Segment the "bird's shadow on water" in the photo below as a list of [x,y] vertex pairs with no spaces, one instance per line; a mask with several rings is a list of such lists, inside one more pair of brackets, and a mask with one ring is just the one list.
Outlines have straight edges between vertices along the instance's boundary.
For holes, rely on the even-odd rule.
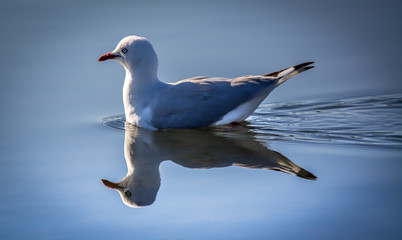
[[126,205],[132,207],[139,207],[151,205],[155,201],[161,182],[159,167],[162,162],[168,160],[184,167],[196,169],[206,169],[232,166],[236,166],[254,169],[265,169],[279,171],[307,179],[315,180],[316,176],[297,165],[280,153],[268,149],[255,139],[255,134],[246,127],[240,125],[233,128],[180,129],[172,129],[157,131],[152,131],[134,126],[124,122],[124,118],[117,117],[102,121],[104,125],[115,128],[125,129],[125,138],[124,151],[128,172],[121,182],[113,182],[102,179],[104,185],[117,191]]

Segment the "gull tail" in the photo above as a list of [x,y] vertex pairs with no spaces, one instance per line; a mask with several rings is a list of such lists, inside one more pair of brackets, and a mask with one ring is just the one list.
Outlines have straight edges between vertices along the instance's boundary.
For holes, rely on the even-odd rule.
[[267,74],[266,74],[263,76],[270,77],[274,77],[278,79],[276,86],[278,86],[290,78],[296,75],[309,69],[314,68],[314,66],[308,66],[310,65],[314,63],[315,62],[305,62],[289,68],[283,69],[279,71],[274,72]]

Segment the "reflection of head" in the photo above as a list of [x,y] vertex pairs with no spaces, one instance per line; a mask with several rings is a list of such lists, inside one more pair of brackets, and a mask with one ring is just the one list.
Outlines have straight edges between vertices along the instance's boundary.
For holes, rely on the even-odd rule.
[[133,207],[139,207],[151,205],[155,200],[158,191],[160,186],[160,179],[159,168],[160,160],[152,149],[153,147],[151,132],[137,128],[130,124],[126,123],[124,154],[125,155],[128,172],[125,178],[120,183],[115,183],[102,179],[103,184],[108,187],[114,189],[119,192],[123,202],[128,206]]
[[141,176],[137,176],[134,174],[132,174],[123,179],[120,183],[114,183],[107,180],[102,179],[103,184],[108,187],[114,189],[119,192],[123,202],[128,206],[136,208],[150,205],[154,202],[158,191],[160,186],[160,178],[153,176],[154,177]]

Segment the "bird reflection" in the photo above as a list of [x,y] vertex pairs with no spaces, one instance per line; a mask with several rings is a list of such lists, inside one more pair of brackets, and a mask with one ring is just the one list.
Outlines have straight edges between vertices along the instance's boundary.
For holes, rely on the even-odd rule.
[[136,127],[126,122],[125,127],[125,138],[124,153],[128,170],[126,177],[121,181],[117,183],[102,179],[103,184],[108,187],[118,191],[123,201],[127,206],[134,207],[139,207],[151,205],[155,200],[161,181],[159,170],[159,165],[166,160],[170,160],[177,164],[189,168],[205,169],[212,168],[232,166],[237,166],[256,169],[266,169],[275,170],[298,176],[307,179],[317,179],[314,175],[294,163],[282,154],[268,149],[254,139],[254,133],[250,132],[247,128],[237,127],[235,131],[225,131],[217,129],[172,129],[160,131],[152,131]]

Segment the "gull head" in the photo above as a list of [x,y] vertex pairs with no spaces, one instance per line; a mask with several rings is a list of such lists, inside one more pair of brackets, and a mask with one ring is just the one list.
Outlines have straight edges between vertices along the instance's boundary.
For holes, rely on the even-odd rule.
[[105,61],[110,59],[114,59],[121,63],[125,69],[131,72],[136,72],[151,73],[156,74],[158,66],[157,56],[154,50],[152,45],[146,38],[133,35],[124,38],[120,41],[114,50],[103,55],[97,61]]
[[107,187],[116,190],[120,195],[122,200],[127,206],[135,208],[147,206],[151,205],[155,201],[157,193],[159,189],[160,185],[160,180],[155,182],[148,182],[141,179],[136,179],[132,177],[127,177],[121,181],[122,182],[117,183],[102,179],[102,183]]

